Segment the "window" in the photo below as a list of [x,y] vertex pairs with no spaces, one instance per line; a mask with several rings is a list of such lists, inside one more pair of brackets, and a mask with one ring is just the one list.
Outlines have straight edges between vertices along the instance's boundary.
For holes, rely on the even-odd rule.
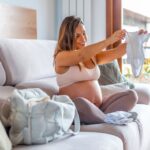
[[[122,0],[110,0],[106,2],[106,9],[107,23],[106,21],[107,27],[107,36],[109,36],[115,31],[122,28],[126,29],[128,31],[136,31],[142,28],[150,32],[150,12],[147,4],[147,0]],[[126,63],[126,56],[125,56],[119,61],[122,71],[122,72],[126,77],[135,82],[139,82],[150,83],[150,39],[148,42],[144,44],[145,61],[143,67],[141,75],[137,78],[135,78],[133,77],[130,65]],[[136,4],[136,5],[134,4],[135,2]]]
[[[122,20],[122,28],[126,29],[128,31],[132,31],[130,32],[136,31],[142,28],[143,29],[148,30],[146,31],[150,32],[150,10],[148,5],[147,4],[147,0],[126,0],[122,0],[122,7],[123,11]],[[144,44],[145,61],[144,63],[141,74],[140,75],[138,78],[134,78],[132,74],[131,68],[129,64],[127,64],[126,60],[126,56],[123,57],[123,74],[127,77],[135,82],[139,82],[150,83],[150,40]],[[136,2],[136,6],[135,4]]]

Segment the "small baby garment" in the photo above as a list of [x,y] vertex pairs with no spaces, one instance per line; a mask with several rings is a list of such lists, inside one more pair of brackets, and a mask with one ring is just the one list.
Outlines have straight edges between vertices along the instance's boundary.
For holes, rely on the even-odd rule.
[[140,34],[137,32],[128,32],[125,39],[126,39],[127,45],[126,52],[127,50],[127,63],[131,64],[132,71],[134,76],[137,77],[140,75],[142,68],[142,67],[144,63],[145,56],[144,55],[143,43],[148,41],[149,37],[150,37],[150,33],[144,33]]
[[127,124],[132,122],[135,121],[136,123],[137,117],[137,113],[135,112],[129,112],[121,111],[118,111],[114,112],[106,114],[105,118],[104,119],[105,124],[106,123],[118,125],[127,125]]

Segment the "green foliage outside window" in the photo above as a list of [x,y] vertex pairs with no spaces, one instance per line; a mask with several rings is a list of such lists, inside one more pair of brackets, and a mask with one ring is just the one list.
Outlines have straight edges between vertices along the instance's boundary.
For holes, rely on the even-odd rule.
[[124,64],[123,67],[123,74],[130,80],[134,82],[140,82],[150,84],[150,57],[149,59],[145,59],[145,61],[141,72],[140,76],[136,78],[134,76],[133,78],[131,67],[129,64]]

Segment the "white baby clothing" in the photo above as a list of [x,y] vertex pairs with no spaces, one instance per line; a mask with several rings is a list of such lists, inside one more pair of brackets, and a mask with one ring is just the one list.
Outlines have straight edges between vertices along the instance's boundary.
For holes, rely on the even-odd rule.
[[106,114],[105,118],[104,119],[105,124],[106,123],[118,125],[127,125],[127,124],[137,120],[137,113],[135,112],[129,112],[121,111],[117,111],[115,112],[114,112]]
[[140,34],[137,32],[128,32],[125,39],[126,39],[127,45],[126,52],[127,50],[127,63],[131,64],[132,71],[134,76],[137,77],[140,75],[142,67],[144,63],[145,56],[144,55],[143,43],[148,41],[149,37],[150,37],[150,33],[144,33]]
[[139,130],[140,137],[142,140],[143,134],[143,130],[142,125],[139,119],[138,118],[138,114],[135,112],[129,112],[121,111],[117,111],[115,112],[114,112],[106,114],[105,119],[104,117],[104,122],[107,123],[115,125],[127,125],[132,122],[136,122]]

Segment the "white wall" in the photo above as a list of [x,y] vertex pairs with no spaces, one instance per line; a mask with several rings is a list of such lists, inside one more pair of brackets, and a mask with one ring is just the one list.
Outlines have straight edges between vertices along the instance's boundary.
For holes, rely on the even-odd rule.
[[[96,41],[103,40],[106,36],[106,17],[105,12],[106,8],[105,3],[107,1],[103,0],[65,0],[57,0],[57,5],[56,7],[58,11],[57,12],[57,16],[59,16],[57,20],[58,20],[57,24],[56,25],[58,29],[60,25],[60,23],[65,16],[68,15],[77,15],[82,18],[86,27],[86,28],[88,35],[88,39],[89,43],[94,42],[98,42]],[[56,33],[58,33],[57,29],[56,28]],[[80,9],[79,9],[75,7],[80,7]],[[69,9],[73,8],[72,9],[72,10]]]
[[92,0],[92,23],[91,21],[92,25],[91,24],[92,28],[91,30],[92,34],[91,36],[92,42],[96,42],[100,40],[103,40],[106,36],[106,0]]
[[[0,0],[0,3],[6,3],[15,5],[20,6],[36,9],[37,11],[37,30],[38,38],[41,39],[52,39],[56,40],[57,35],[56,34],[56,20],[57,15],[56,10],[56,0]],[[92,20],[91,23],[91,36],[90,38],[92,42],[96,42],[105,38],[106,34],[106,30],[105,8],[105,0],[92,0],[91,5],[92,10],[91,13]],[[85,1],[86,3],[86,0]]]
[[88,42],[91,42],[91,13],[92,15],[91,10],[92,12],[91,8],[92,8],[91,6],[92,0],[56,0],[56,5],[57,17],[56,32],[57,34],[60,27],[62,20],[67,16],[74,15],[80,17],[83,21],[86,28],[86,31],[88,35]]
[[39,39],[54,39],[55,33],[55,29],[54,31],[55,25],[55,0],[0,0],[0,3],[4,3],[11,4],[19,6],[23,6],[24,7],[36,9],[37,13],[37,35]]

